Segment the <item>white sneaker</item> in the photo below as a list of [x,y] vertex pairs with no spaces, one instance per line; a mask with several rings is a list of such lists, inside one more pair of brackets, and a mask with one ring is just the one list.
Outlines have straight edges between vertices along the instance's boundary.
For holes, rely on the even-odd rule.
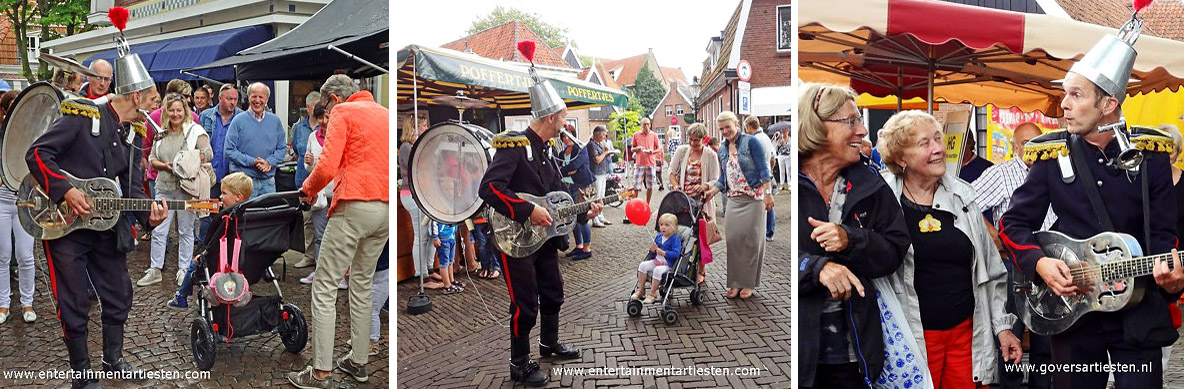
[[37,319],[37,315],[31,310],[23,312],[23,318],[24,322],[28,323],[32,323]]
[[347,290],[348,288],[348,277],[344,277],[346,278],[341,279],[338,284],[338,289],[341,290]]
[[643,295],[644,295],[643,291],[640,290],[635,293],[631,295],[631,300],[641,300]]
[[303,284],[309,285],[310,284],[314,281],[314,278],[315,272],[311,272],[309,275],[299,280],[300,283]]
[[150,268],[145,271],[145,276],[137,281],[137,286],[143,287],[156,284],[161,282],[162,278],[161,274],[161,270],[156,268]]
[[182,284],[186,272],[187,271],[183,269],[178,271],[176,274],[176,283],[179,288]]
[[307,257],[304,257],[298,262],[293,266],[296,268],[303,268],[313,266],[317,263],[314,261]]
[[7,318],[9,315],[9,313],[0,313],[0,324],[2,324],[6,322]]
[[654,302],[656,298],[656,296],[652,294],[649,294],[643,301],[644,304],[650,304]]

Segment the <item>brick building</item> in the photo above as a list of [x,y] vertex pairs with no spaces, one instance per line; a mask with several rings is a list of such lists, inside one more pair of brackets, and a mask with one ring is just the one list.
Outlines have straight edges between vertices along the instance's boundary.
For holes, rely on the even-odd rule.
[[680,85],[676,82],[672,82],[667,85],[667,92],[655,108],[650,116],[653,128],[664,140],[668,139],[666,135],[670,129],[676,130],[673,137],[681,139],[687,127],[691,124],[685,120],[684,115],[692,112],[691,105],[693,92],[689,86]]
[[[719,136],[715,118],[721,111],[733,111],[740,116],[755,115],[762,118],[766,125],[774,121],[787,120],[793,103],[793,94],[791,84],[791,36],[790,5],[788,0],[742,0],[719,36],[711,38],[707,48],[708,56],[705,60],[698,95],[699,119],[707,125],[709,136]],[[751,65],[752,73],[748,82],[741,82],[736,71],[742,59]],[[741,105],[746,100],[749,104],[747,109]]]

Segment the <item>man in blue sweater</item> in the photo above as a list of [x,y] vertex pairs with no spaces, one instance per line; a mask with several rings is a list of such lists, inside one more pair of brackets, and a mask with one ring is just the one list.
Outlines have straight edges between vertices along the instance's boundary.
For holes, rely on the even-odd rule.
[[276,115],[267,111],[267,102],[271,90],[263,83],[254,83],[248,87],[249,110],[236,115],[231,121],[225,140],[225,154],[229,167],[229,172],[242,172],[252,178],[254,186],[253,198],[265,194],[275,192],[274,169],[283,160],[286,150],[286,133],[283,123]]

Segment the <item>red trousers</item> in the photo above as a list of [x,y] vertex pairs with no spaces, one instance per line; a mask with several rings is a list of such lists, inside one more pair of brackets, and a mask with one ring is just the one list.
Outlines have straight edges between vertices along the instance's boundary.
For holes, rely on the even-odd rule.
[[972,364],[972,319],[968,319],[960,324],[948,330],[924,330],[928,365],[935,388],[940,389],[967,389],[986,388],[986,386],[979,385],[973,381]]

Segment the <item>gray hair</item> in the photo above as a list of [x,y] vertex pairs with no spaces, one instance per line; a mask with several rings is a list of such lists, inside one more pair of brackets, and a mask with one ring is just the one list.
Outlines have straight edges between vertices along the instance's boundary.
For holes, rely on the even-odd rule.
[[321,93],[317,91],[312,91],[306,96],[305,101],[306,106],[314,104],[319,102],[321,97]]
[[360,90],[357,84],[349,76],[341,74],[336,74],[327,79],[320,89],[320,93],[323,99],[327,99],[331,95],[336,95],[343,101],[351,96]]
[[256,89],[254,88],[261,87],[265,91],[267,96],[270,97],[271,90],[270,89],[267,85],[260,82],[256,82],[251,84],[250,84],[248,88],[247,87],[248,95],[249,95],[251,90]]
[[921,129],[925,126],[932,126],[940,131],[943,129],[935,117],[924,111],[916,110],[906,110],[897,113],[890,117],[878,134],[878,143],[877,148],[880,153],[884,165],[893,175],[904,176],[904,168],[895,162],[902,154],[908,143],[915,134],[917,129]]

